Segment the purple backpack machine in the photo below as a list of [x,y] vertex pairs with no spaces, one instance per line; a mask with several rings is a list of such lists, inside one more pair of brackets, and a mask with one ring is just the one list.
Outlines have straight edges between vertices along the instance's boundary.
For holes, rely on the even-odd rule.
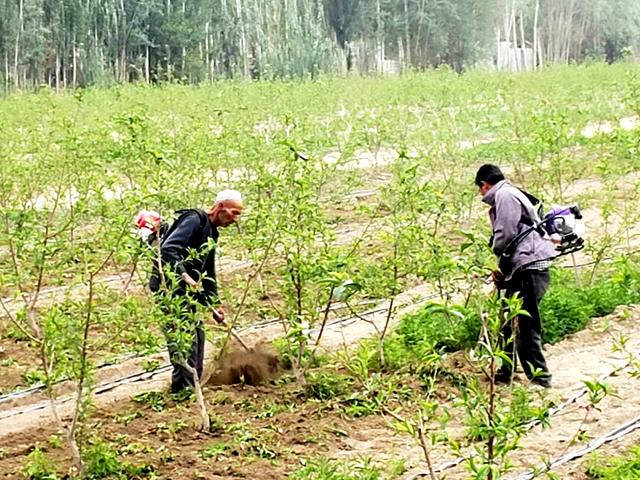
[[577,205],[553,205],[550,211],[543,216],[540,224],[542,228],[556,246],[559,256],[576,252],[584,248],[584,241],[585,227],[582,215]]
[[538,218],[534,219],[523,216],[520,221],[529,227],[512,240],[505,249],[499,261],[500,268],[504,273],[508,273],[511,264],[510,257],[515,251],[518,244],[533,231],[537,231],[541,236],[549,238],[556,245],[557,257],[568,254],[574,253],[584,248],[585,244],[583,237],[585,232],[585,227],[580,209],[577,205],[553,205],[550,211],[543,213],[542,204],[538,198],[525,191],[520,191],[529,199],[534,207],[538,207]]

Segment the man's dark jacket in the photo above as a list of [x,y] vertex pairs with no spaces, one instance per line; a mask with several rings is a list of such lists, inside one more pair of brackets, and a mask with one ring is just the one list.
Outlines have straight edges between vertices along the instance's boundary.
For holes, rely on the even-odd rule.
[[[206,213],[200,209],[177,210],[178,217],[173,223],[160,242],[161,259],[166,271],[166,265],[180,277],[185,272],[197,282],[202,278],[202,289],[197,292],[196,300],[203,305],[212,306],[218,303],[218,293],[215,270],[215,247],[219,234],[216,227],[210,222]],[[154,268],[149,285],[151,290],[155,292],[160,291],[161,277],[157,269],[157,261],[154,261]],[[181,278],[171,295],[184,295],[187,291],[187,285]]]

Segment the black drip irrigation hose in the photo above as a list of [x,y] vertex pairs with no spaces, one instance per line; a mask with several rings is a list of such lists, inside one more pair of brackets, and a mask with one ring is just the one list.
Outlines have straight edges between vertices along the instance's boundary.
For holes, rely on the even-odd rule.
[[[93,394],[99,394],[109,391],[123,384],[138,381],[147,380],[158,374],[169,370],[172,368],[170,363],[166,363],[149,372],[140,372],[132,374],[113,380],[104,382],[100,384],[94,389]],[[49,401],[45,401],[29,406],[19,411],[11,410],[0,413],[0,420],[23,414],[48,408],[50,405]],[[325,328],[331,328],[339,324],[348,325],[360,320],[360,317],[366,317],[387,309],[386,307],[374,309],[364,312],[358,316],[351,316],[336,320],[326,325]],[[37,386],[0,397],[0,403],[32,394],[45,388],[43,386]],[[281,319],[276,319],[253,325],[245,328],[244,331],[275,323],[279,323]],[[76,397],[73,394],[56,400],[56,403],[65,403]],[[432,297],[430,296],[413,304],[420,304]],[[144,357],[144,355],[133,355],[132,358]],[[310,332],[319,331],[319,329],[315,329]]]
[[606,263],[617,260],[622,256],[628,257],[640,253],[640,249],[637,249],[615,256],[604,257],[598,260],[594,260],[574,265],[557,265],[556,268],[571,269],[579,268],[596,265],[602,263]]
[[[0,405],[4,403],[36,393],[45,389],[45,384],[38,384],[31,387],[6,394],[0,396]],[[270,325],[281,323],[281,318],[274,318],[237,329],[238,333],[243,333],[258,330]],[[342,326],[348,326],[360,320],[357,315],[335,320],[331,322],[327,323],[326,327],[332,327],[337,324],[342,324]],[[114,362],[106,362],[95,368],[100,369],[110,366],[132,359],[145,357],[145,354],[131,354],[118,359]],[[598,263],[598,261],[583,263],[585,264],[559,266],[558,268],[579,268],[592,265]],[[366,311],[358,316],[365,317],[385,310],[387,308],[378,308]],[[441,296],[438,294],[432,294],[413,304],[418,305],[424,303],[429,300]],[[101,281],[105,283],[121,280],[120,278],[111,278]],[[310,331],[310,333],[319,333],[320,327]],[[69,380],[68,378],[63,378],[55,383],[56,384]],[[600,261],[614,260],[614,257],[609,257]],[[57,287],[53,290],[63,289],[63,287]]]
[[[0,396],[0,405],[5,403],[43,391],[46,385],[40,383],[31,387],[13,392]],[[238,333],[246,332],[260,329],[266,326],[280,323],[281,319],[271,319],[264,322],[258,323],[239,329]],[[144,354],[131,354],[120,358],[113,362],[106,362],[95,368],[101,369],[121,363],[128,360],[142,358],[148,356]],[[359,319],[353,316],[349,316],[332,322],[327,324],[327,327],[331,327],[336,324],[342,323],[348,325]],[[371,310],[362,313],[361,316],[365,317],[385,310],[385,307]],[[150,372],[143,373],[152,373],[164,369],[171,364],[165,363]],[[64,377],[53,384],[56,385],[70,379]],[[130,375],[112,381],[117,382],[122,379],[134,378]],[[320,329],[314,329],[309,333],[317,333]],[[101,384],[101,386],[109,385],[108,381]],[[5,418],[0,415],[0,419]]]
[[[114,380],[101,383],[94,391],[94,393],[103,393],[129,381],[137,381],[142,380],[147,376],[151,377],[158,373],[162,373],[171,367],[170,363],[166,363],[149,372],[141,372],[123,377]],[[360,321],[365,317],[387,310],[388,307],[379,307],[359,314],[337,319],[326,324],[325,328],[333,328],[338,325],[345,327]],[[0,404],[19,398],[31,395],[44,389],[45,385],[38,385],[26,389],[0,396]],[[242,328],[238,330],[238,333],[257,330],[263,327],[281,322],[281,319],[276,318]],[[43,406],[35,406],[17,412],[9,411],[4,414],[0,414],[0,420],[13,416],[44,408]],[[105,363],[96,368],[104,368],[132,358],[141,358],[147,356],[142,354],[133,354],[113,363]],[[465,457],[448,462],[437,467],[444,471],[463,462]],[[442,296],[438,293],[434,293],[423,298],[416,302],[412,302],[411,305],[419,305],[433,299]],[[319,333],[321,326],[310,331],[309,333]],[[66,403],[71,397],[66,397],[61,400]],[[68,379],[61,379],[57,384]],[[581,396],[587,392],[585,391]]]
[[[38,384],[31,387],[6,394],[0,396],[0,405],[13,400],[34,394],[45,389],[45,384]],[[378,309],[369,310],[357,315],[335,320],[326,324],[325,328],[330,328],[341,323],[343,327],[348,326],[360,320],[359,316],[364,317],[386,310],[386,308],[376,308]],[[267,326],[280,323],[282,319],[274,318],[263,322],[257,323],[238,329],[238,333],[248,332],[261,329]],[[110,366],[132,359],[145,357],[147,355],[141,354],[132,354],[118,359],[114,362],[106,362],[95,368],[100,369]],[[607,257],[598,261],[594,261],[576,265],[566,265],[558,266],[558,268],[580,268],[615,259],[617,257]],[[426,297],[420,301],[413,304],[418,305],[424,303],[429,300],[441,296],[438,294],[434,294]],[[100,283],[109,283],[123,280],[119,275],[117,278],[113,277],[101,280]],[[69,287],[56,287],[42,292],[49,293],[64,289]],[[319,333],[320,328],[315,328],[308,333]],[[54,384],[58,384],[70,379],[62,378]],[[165,367],[169,364],[164,364],[157,368]],[[9,301],[14,301],[11,299],[4,299]],[[640,252],[639,250],[630,253]]]
[[[19,390],[0,396],[0,405],[7,402],[39,392],[46,388],[45,384],[39,383],[28,388]],[[105,362],[97,366],[95,370],[99,370],[111,366],[117,365],[125,361],[138,358],[143,358],[147,356],[146,354],[129,354],[119,358],[112,362]],[[67,377],[64,377],[53,383],[57,385],[66,381],[71,380]]]
[[[122,384],[148,380],[152,378],[156,375],[172,369],[170,364],[165,364],[150,372],[140,372],[123,377],[116,380],[102,383],[97,386],[93,391],[94,394],[104,393],[114,389]],[[0,413],[0,420],[28,413],[45,409],[50,407],[50,401],[47,400],[18,411],[10,410],[6,412]],[[66,403],[76,398],[76,395],[69,395],[55,400],[57,404],[61,404]]]
[[[555,416],[569,406],[575,403],[587,394],[589,389],[585,387],[578,390],[568,398],[557,406],[549,409],[549,418]],[[465,461],[475,458],[479,455],[477,451],[472,450],[469,454],[455,458],[455,459],[438,464],[433,469],[434,473],[441,473],[459,465]],[[598,377],[598,381],[601,382],[612,376],[616,375],[623,370],[627,368],[640,358],[640,349],[634,356],[623,365],[615,368],[609,372]],[[402,480],[412,480],[430,477],[429,471],[420,471],[412,474]],[[527,432],[542,422],[539,418],[524,425],[524,427]],[[509,480],[530,480],[532,477],[516,477]],[[593,449],[598,448],[602,443]],[[581,456],[589,452],[584,452]],[[533,470],[527,473],[535,472]],[[563,458],[570,454],[566,454]]]
[[[267,326],[282,323],[282,318],[275,317],[264,321],[255,323],[250,325],[236,329],[237,333],[243,333],[261,329]],[[383,302],[383,300],[377,299],[374,300],[362,302],[356,306]],[[343,317],[326,324],[329,325],[354,318],[355,317]],[[376,313],[382,309],[378,309],[370,310],[363,312],[362,316],[371,315],[369,314]],[[333,307],[331,311],[347,308],[347,305],[340,305],[337,307]],[[320,311],[324,310],[322,307]],[[315,331],[320,329],[314,329]]]
[[[0,396],[0,405],[4,403],[36,393],[45,389],[45,384],[39,383],[30,387],[5,394]],[[277,318],[273,318],[268,320],[237,329],[237,333],[249,332],[255,330],[259,330],[270,325],[281,323],[281,319]],[[125,361],[133,359],[143,358],[147,356],[146,354],[129,354],[119,358],[112,362],[105,362],[95,367],[98,370],[111,366],[117,365]],[[348,317],[343,319],[339,319],[326,325],[328,326],[336,323],[345,322],[356,317]],[[385,309],[375,309],[363,313],[362,316],[367,316]],[[57,385],[69,380],[66,376],[53,383]],[[312,334],[320,330],[315,329],[311,331]],[[168,364],[164,364],[157,368],[165,367]],[[346,306],[340,306],[340,308],[346,308]],[[373,301],[365,303],[375,303]],[[381,300],[375,300],[378,302]]]
[[[388,311],[388,306],[368,310],[359,314],[337,319],[331,322],[326,322],[325,329],[338,326],[345,327],[363,320],[362,318],[386,311]],[[440,293],[436,293],[422,297],[419,301],[413,302],[409,302],[403,305],[405,307],[410,305],[413,306],[420,305],[433,299],[441,297]],[[309,331],[309,335],[314,334],[318,334],[323,327],[317,327]]]
[[514,477],[508,477],[508,480],[530,480],[540,475],[541,472],[545,473],[565,464],[582,457],[596,450],[606,444],[620,439],[630,434],[634,431],[640,428],[640,416],[639,416],[623,424],[618,426],[606,434],[590,441],[587,445],[582,448],[575,450],[555,459],[548,463],[544,463],[533,469]]

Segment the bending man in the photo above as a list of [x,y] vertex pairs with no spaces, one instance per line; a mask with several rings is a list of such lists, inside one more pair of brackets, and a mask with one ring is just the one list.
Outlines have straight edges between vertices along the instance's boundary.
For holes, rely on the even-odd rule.
[[[519,316],[516,343],[518,356],[526,375],[532,382],[545,387],[550,387],[551,376],[542,351],[539,304],[550,283],[549,267],[556,254],[554,246],[551,241],[545,238],[536,230],[519,237],[524,232],[529,230],[532,225],[540,220],[527,195],[507,181],[498,166],[485,164],[477,172],[475,181],[484,202],[490,205],[489,215],[493,230],[492,249],[499,259],[500,271],[493,271],[494,282],[501,288],[505,289],[507,296],[519,295],[523,303],[523,308],[530,316]],[[514,327],[509,323],[503,328],[504,348],[512,363],[504,362],[496,376],[495,380],[500,383],[510,382],[515,362],[515,349],[510,341]],[[509,256],[502,256],[508,250]]]
[[169,353],[173,368],[171,391],[176,393],[185,388],[193,386],[194,380],[185,363],[195,370],[201,379],[203,371],[205,337],[202,321],[196,318],[196,305],[200,304],[212,309],[213,319],[221,323],[224,319],[224,311],[219,307],[219,303],[215,266],[215,245],[219,236],[218,228],[227,227],[236,222],[242,213],[243,205],[241,193],[234,190],[225,190],[218,194],[214,204],[208,211],[193,209],[177,211],[178,216],[160,242],[160,260],[163,267],[162,272],[156,267],[150,281],[150,289],[154,292],[164,314],[168,317],[164,327]]

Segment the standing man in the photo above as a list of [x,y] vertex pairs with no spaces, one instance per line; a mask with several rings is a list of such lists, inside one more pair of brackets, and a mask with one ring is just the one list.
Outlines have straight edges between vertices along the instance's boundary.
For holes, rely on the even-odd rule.
[[[505,179],[499,167],[486,163],[479,168],[475,181],[484,202],[491,206],[489,214],[493,230],[492,249],[499,259],[500,271],[493,271],[494,283],[506,291],[507,296],[519,295],[523,303],[523,308],[530,316],[519,316],[516,342],[518,355],[525,373],[532,382],[545,387],[550,387],[551,377],[542,350],[539,304],[550,283],[549,268],[556,253],[553,243],[531,227],[538,222],[539,218],[528,195],[513,186]],[[496,382],[503,383],[510,382],[515,362],[515,349],[509,339],[512,337],[513,327],[510,323],[505,325],[502,333],[505,344],[504,349],[511,359],[511,363],[504,362],[496,376]]]
[[196,209],[178,211],[179,216],[173,223],[160,242],[159,258],[153,263],[155,267],[149,285],[163,312],[168,317],[164,328],[171,362],[173,366],[171,390],[173,394],[194,385],[194,380],[185,363],[195,370],[201,379],[203,371],[205,337],[202,321],[196,318],[196,305],[200,304],[212,309],[213,319],[223,323],[224,313],[219,304],[215,267],[215,245],[219,236],[218,228],[229,226],[237,221],[243,210],[243,203],[241,193],[235,190],[224,190],[217,195],[214,205],[207,211]]

